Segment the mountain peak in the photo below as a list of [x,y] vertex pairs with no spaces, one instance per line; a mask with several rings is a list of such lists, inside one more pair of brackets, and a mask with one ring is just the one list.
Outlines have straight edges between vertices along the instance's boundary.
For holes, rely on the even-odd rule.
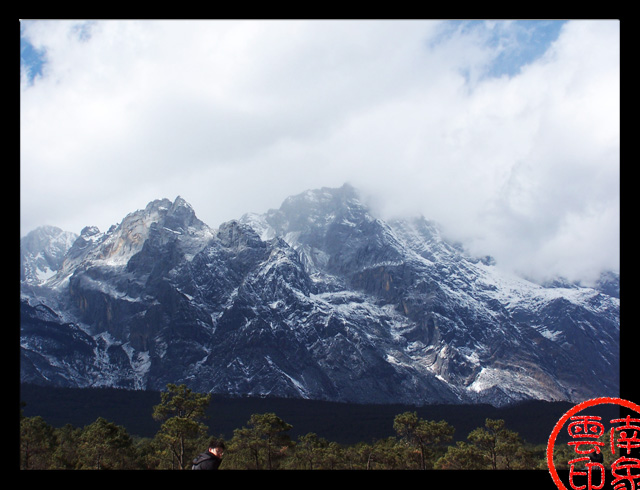
[[181,196],[177,196],[172,204],[171,208],[174,209],[180,208],[182,207],[193,210],[192,206],[183,198]]
[[40,284],[56,273],[62,266],[65,257],[77,237],[75,233],[64,231],[56,226],[44,225],[33,230],[20,240],[21,268],[20,279],[33,284]]
[[313,189],[309,189],[301,193],[289,197],[285,199],[282,205],[285,207],[297,205],[304,202],[308,205],[325,205],[329,203],[338,204],[343,204],[353,200],[357,200],[359,196],[358,192],[354,187],[346,183],[342,186],[337,188],[329,187],[324,187]]
[[89,237],[94,236],[100,234],[100,229],[96,226],[85,226],[81,231],[80,235],[84,237]]
[[204,223],[197,218],[194,210],[190,204],[180,196],[178,196],[171,205],[166,214],[163,225],[172,230],[184,233],[188,232],[190,228],[195,227],[200,229],[206,226]]

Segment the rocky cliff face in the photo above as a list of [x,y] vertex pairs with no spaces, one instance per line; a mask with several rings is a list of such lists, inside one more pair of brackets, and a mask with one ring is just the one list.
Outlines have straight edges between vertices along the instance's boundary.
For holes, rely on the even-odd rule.
[[67,251],[56,275],[41,283],[23,280],[21,380],[71,386],[118,386],[141,389],[163,389],[168,382],[185,383],[195,390],[234,394],[267,395],[379,403],[484,402],[499,404],[527,398],[576,401],[597,396],[619,395],[619,298],[612,294],[612,277],[607,280],[605,292],[583,287],[545,287],[501,273],[489,258],[475,259],[442,238],[436,225],[422,218],[385,222],[373,216],[349,185],[338,189],[319,189],[286,199],[280,208],[261,215],[247,215],[212,229],[200,221],[184,199],[154,201],[105,233],[87,227]]

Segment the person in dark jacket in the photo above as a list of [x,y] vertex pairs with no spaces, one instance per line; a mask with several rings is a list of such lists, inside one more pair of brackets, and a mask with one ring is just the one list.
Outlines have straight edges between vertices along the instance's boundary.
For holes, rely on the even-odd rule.
[[603,464],[604,460],[603,455],[601,451],[596,451],[589,453],[590,462],[594,463],[598,463]]
[[225,448],[224,442],[213,438],[210,441],[209,446],[207,451],[200,454],[194,459],[192,469],[195,470],[217,470],[220,466]]

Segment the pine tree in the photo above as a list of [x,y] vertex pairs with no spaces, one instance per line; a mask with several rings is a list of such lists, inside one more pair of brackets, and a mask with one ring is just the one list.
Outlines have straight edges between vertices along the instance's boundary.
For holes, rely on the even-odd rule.
[[294,457],[295,460],[302,469],[317,469],[323,457],[323,449],[328,447],[328,442],[322,438],[318,437],[317,434],[311,432],[303,436],[299,436],[295,446]]
[[82,433],[82,429],[73,427],[70,423],[64,426],[55,430],[57,445],[53,457],[53,467],[56,469],[74,469],[78,466],[80,439]]
[[99,417],[96,421],[83,429],[79,441],[79,459],[80,469],[129,469],[135,460],[132,440],[125,428]]
[[486,456],[492,469],[512,469],[513,463],[516,457],[523,449],[523,444],[517,433],[507,429],[504,420],[498,420],[486,419],[485,423],[485,427],[481,427],[474,430],[468,435],[468,440]]
[[283,456],[287,448],[293,445],[287,432],[293,427],[272,413],[252,414],[248,422],[248,427],[234,430],[234,436],[231,442],[233,450],[236,454],[235,460],[241,459],[240,453],[246,454],[248,459],[253,462],[254,469],[260,469],[264,466],[268,469],[274,469],[279,458]]
[[39,416],[33,417],[22,417],[20,420],[20,469],[49,469],[56,441],[55,440],[54,429]]
[[157,441],[168,450],[171,457],[171,467],[182,469],[190,468],[192,459],[197,449],[196,443],[200,442],[206,436],[208,428],[200,420],[206,417],[206,409],[209,405],[211,396],[194,392],[183,384],[178,386],[170,383],[167,387],[167,391],[161,393],[161,402],[154,407],[153,415],[154,419],[164,421],[156,437]]
[[423,420],[418,417],[416,412],[406,412],[395,417],[393,426],[399,437],[419,450],[421,458],[420,469],[427,469],[427,459],[433,456],[436,448],[449,442],[452,438],[455,429],[445,421],[436,422]]
[[438,459],[434,466],[436,469],[455,470],[480,470],[489,468],[489,461],[485,454],[475,446],[467,442],[458,441],[455,446],[449,446],[445,455]]

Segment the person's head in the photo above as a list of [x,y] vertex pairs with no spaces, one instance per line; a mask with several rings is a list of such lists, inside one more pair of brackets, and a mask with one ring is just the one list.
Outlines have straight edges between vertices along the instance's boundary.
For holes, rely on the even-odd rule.
[[209,443],[209,451],[213,454],[218,457],[222,457],[223,454],[225,449],[225,445],[224,442],[215,438],[212,438]]
[[591,461],[592,462],[601,462],[603,461],[603,457],[602,453],[598,450],[595,451],[588,454]]

